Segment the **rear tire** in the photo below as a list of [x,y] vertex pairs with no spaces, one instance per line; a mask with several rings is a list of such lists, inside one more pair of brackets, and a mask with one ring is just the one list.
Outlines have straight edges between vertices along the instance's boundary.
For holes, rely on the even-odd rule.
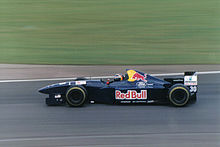
[[85,102],[87,98],[87,96],[86,89],[82,87],[71,87],[66,93],[66,100],[68,105],[72,107],[77,107],[82,106]]
[[180,107],[184,106],[189,102],[190,94],[189,89],[185,86],[182,84],[177,84],[173,85],[170,89],[168,93],[168,97],[171,104],[175,106]]
[[197,94],[195,93],[191,98],[191,103],[194,104],[196,103],[197,99]]

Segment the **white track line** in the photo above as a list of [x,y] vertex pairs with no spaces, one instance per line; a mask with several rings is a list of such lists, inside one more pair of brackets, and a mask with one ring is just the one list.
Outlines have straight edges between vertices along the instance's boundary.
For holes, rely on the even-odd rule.
[[[163,74],[150,74],[153,76],[173,76],[184,75],[184,73],[167,73]],[[220,71],[206,71],[202,72],[197,72],[195,73],[199,75],[210,74],[219,74],[220,72]]]
[[197,72],[197,74],[219,74],[220,72],[220,71],[209,71],[205,72]]
[[[19,82],[28,82],[43,81],[57,81],[70,80],[74,80],[77,78],[51,78],[51,79],[49,78],[47,79],[32,79],[16,80],[0,80],[0,83],[4,83]],[[162,74],[151,74],[149,75],[156,76],[173,76],[184,75],[184,73],[164,73]],[[202,72],[195,72],[199,75],[208,74],[220,74],[220,71],[206,71]],[[99,76],[97,77],[86,77],[84,78],[93,79],[108,78],[112,78],[115,76]]]
[[[4,83],[19,82],[28,82],[43,81],[55,81],[70,80],[74,80],[78,78],[49,78],[47,79],[31,79],[17,80],[0,80],[0,83]],[[99,76],[97,77],[84,77],[82,78],[93,79],[108,78],[112,78],[115,76]]]
[[95,135],[73,136],[59,136],[37,137],[32,137],[16,138],[0,139],[0,142],[10,142],[27,141],[40,141],[57,140],[75,139],[83,139],[100,138],[126,138],[124,137],[131,138],[146,137],[151,136],[155,136],[153,137],[160,136],[165,136],[163,135],[170,136],[175,136],[173,135],[180,136],[187,135],[187,136],[191,135],[189,136],[204,135],[202,136],[212,135],[219,135],[220,133],[218,132],[194,132],[190,133],[153,133],[135,134],[119,134],[99,135]]

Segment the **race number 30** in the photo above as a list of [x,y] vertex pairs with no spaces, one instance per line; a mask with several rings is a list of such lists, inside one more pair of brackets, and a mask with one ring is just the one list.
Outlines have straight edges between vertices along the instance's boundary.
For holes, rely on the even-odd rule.
[[197,86],[190,86],[190,92],[193,93],[197,92]]

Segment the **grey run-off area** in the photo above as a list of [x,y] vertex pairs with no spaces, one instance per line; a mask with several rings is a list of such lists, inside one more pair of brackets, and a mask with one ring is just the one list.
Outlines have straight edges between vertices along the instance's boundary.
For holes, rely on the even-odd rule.
[[68,77],[68,78],[72,77],[77,78],[75,77],[104,76],[109,76],[113,75],[117,73],[125,73],[126,68],[127,69],[134,69],[142,71],[150,74],[171,73],[178,73],[186,71],[201,71],[199,72],[206,71],[220,71],[220,65],[144,65],[122,66],[101,66],[103,65],[97,66],[91,66],[57,65],[36,65],[14,64],[0,64],[0,80],[27,79],[38,79],[57,78]]
[[44,101],[45,95],[39,94],[37,91],[39,88],[52,83],[56,83],[56,81],[8,83],[1,83],[0,86],[0,125],[0,146],[9,147],[43,147],[66,146],[113,147],[117,146],[122,147],[156,147],[183,147],[187,146],[200,147],[220,147],[220,74],[211,74],[209,75],[198,75],[199,82],[198,103],[181,108],[163,105],[117,105],[91,104],[81,108],[73,108],[60,106],[56,107],[50,107],[46,106]]

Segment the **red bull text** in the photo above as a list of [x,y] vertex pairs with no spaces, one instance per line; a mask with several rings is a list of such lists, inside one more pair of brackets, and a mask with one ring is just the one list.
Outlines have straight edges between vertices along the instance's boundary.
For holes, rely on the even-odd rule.
[[124,99],[128,100],[129,98],[129,100],[136,99],[140,100],[147,99],[147,90],[141,90],[141,91],[139,94],[137,91],[133,90],[128,90],[127,93],[123,93],[119,90],[116,90],[115,93],[115,98],[120,100],[124,100]]

